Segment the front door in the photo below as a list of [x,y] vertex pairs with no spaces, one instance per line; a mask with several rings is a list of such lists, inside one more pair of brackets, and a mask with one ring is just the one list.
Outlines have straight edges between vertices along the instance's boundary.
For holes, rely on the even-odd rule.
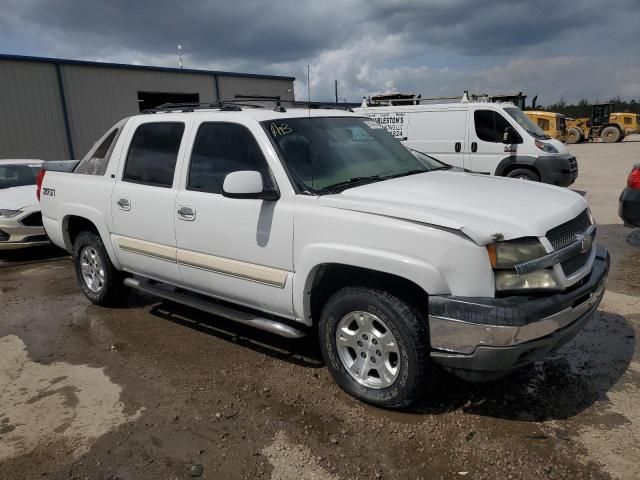
[[479,107],[476,109],[470,109],[469,114],[469,126],[468,130],[470,151],[469,152],[469,164],[464,166],[477,173],[494,174],[497,166],[506,157],[515,154],[514,150],[518,145],[505,145],[503,142],[504,131],[506,127],[512,127],[508,120],[498,111]]
[[291,208],[283,200],[275,201],[223,197],[222,188],[226,175],[235,171],[249,170],[261,172],[264,183],[274,182],[267,163],[253,133],[246,127],[235,123],[205,122],[194,129],[194,145],[178,196],[176,206],[176,232],[179,266],[185,285],[203,293],[288,317],[293,317],[292,296],[292,280],[293,216]]
[[143,123],[139,120],[133,120],[136,124],[129,130],[130,140],[124,143],[130,145],[124,164],[119,166],[119,179],[116,183],[112,192],[112,207],[113,229],[112,240],[121,263],[129,271],[153,278],[170,282],[180,282],[180,275],[176,258],[175,225],[175,206],[178,182],[175,174],[177,161],[185,147],[182,141],[186,126],[184,122],[157,122]]

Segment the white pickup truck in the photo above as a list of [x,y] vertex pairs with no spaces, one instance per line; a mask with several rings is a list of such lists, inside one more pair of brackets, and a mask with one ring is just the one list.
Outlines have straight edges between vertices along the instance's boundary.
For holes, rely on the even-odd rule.
[[469,380],[493,379],[542,358],[578,333],[601,301],[609,265],[608,252],[595,244],[595,224],[583,197],[566,189],[519,180],[455,172],[415,157],[375,121],[348,112],[299,108],[248,108],[226,103],[214,108],[169,108],[124,119],[105,134],[71,173],[47,171],[40,186],[43,222],[51,241],[73,253],[79,284],[90,301],[102,306],[126,299],[124,288],[133,288],[290,338],[317,333],[325,362],[338,384],[352,396],[382,407],[404,408],[426,397],[443,367]]

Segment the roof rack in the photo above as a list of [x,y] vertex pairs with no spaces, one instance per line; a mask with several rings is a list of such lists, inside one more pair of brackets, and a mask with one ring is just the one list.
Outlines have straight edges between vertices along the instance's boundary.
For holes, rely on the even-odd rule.
[[[284,100],[261,97],[243,97],[239,99],[222,100],[214,102],[186,103],[165,103],[153,108],[144,110],[140,113],[147,114],[161,113],[182,112],[192,112],[198,110],[207,110],[214,109],[222,111],[241,111],[242,107],[251,108],[265,108],[264,104],[274,104],[274,111],[279,112],[287,112],[283,104],[293,107],[316,109],[339,109],[335,107],[324,105],[320,103],[292,100]],[[348,107],[344,109],[350,110]]]

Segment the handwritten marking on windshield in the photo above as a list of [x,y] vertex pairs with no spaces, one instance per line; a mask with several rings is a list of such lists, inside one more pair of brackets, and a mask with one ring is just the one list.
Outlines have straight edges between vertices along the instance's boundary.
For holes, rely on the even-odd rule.
[[273,122],[270,126],[271,132],[274,137],[282,136],[292,132],[292,129],[285,123],[278,125],[274,123]]

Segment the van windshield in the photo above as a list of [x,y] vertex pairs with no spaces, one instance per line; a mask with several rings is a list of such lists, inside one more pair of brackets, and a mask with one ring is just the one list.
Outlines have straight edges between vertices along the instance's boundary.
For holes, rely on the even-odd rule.
[[287,118],[262,122],[262,126],[273,141],[291,178],[303,192],[319,194],[338,193],[347,188],[388,179],[427,172],[439,169],[435,164],[431,165],[421,162],[374,120],[354,117],[317,117],[313,118]]
[[504,110],[525,130],[533,137],[539,139],[550,139],[550,137],[544,133],[544,131],[531,121],[530,118],[519,109],[520,108],[505,108]]

